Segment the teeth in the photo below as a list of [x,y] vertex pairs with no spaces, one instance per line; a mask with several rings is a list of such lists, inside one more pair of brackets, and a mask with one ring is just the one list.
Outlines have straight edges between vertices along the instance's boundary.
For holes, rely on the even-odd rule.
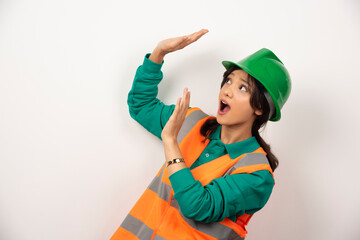
[[228,105],[223,101],[221,102],[226,105]]

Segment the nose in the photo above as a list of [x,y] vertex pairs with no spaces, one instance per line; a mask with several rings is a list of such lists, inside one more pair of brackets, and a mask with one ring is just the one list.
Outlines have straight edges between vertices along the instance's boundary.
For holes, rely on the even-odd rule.
[[224,89],[224,91],[225,95],[231,98],[232,96],[232,89],[229,85],[228,87]]

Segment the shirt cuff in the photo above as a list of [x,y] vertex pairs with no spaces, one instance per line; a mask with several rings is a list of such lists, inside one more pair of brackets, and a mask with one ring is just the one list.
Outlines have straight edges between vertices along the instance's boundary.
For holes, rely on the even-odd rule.
[[169,178],[170,182],[175,194],[185,188],[195,183],[196,181],[192,174],[190,170],[190,168],[186,167],[176,172],[169,176]]
[[159,73],[164,62],[164,60],[163,59],[162,63],[156,63],[150,60],[149,57],[151,54],[152,53],[147,53],[144,58],[144,60],[142,66],[145,72],[152,73]]

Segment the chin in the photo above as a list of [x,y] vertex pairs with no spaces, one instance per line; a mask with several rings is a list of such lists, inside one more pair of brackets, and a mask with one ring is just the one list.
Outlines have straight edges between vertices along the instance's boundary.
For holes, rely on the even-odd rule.
[[[224,124],[223,118],[222,120],[221,117],[218,113],[216,117],[217,122],[221,125],[225,125]],[[219,118],[219,116],[220,116],[220,117]]]

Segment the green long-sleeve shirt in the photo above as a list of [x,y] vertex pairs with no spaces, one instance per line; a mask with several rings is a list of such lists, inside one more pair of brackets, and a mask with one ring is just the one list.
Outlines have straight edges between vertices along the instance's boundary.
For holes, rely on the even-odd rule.
[[[235,222],[237,217],[245,213],[252,214],[261,209],[265,205],[269,198],[273,188],[274,180],[271,174],[267,170],[263,170],[250,173],[235,174],[215,179],[205,186],[202,186],[200,182],[195,180],[190,170],[194,168],[228,153],[232,160],[245,153],[251,152],[260,147],[255,137],[231,144],[225,144],[220,140],[221,128],[221,124],[209,137],[211,140],[200,156],[193,164],[190,168],[185,168],[176,172],[169,177],[177,201],[184,216],[198,221],[211,222],[217,222],[221,221],[226,217]],[[155,63],[148,59],[151,53],[147,53],[144,58],[143,64],[137,69],[132,87],[128,95],[128,104],[131,117],[149,131],[160,139],[162,130],[175,109],[175,104],[170,105],[166,105],[156,98],[158,93],[158,85],[163,77],[161,69],[164,62],[160,63]]]

